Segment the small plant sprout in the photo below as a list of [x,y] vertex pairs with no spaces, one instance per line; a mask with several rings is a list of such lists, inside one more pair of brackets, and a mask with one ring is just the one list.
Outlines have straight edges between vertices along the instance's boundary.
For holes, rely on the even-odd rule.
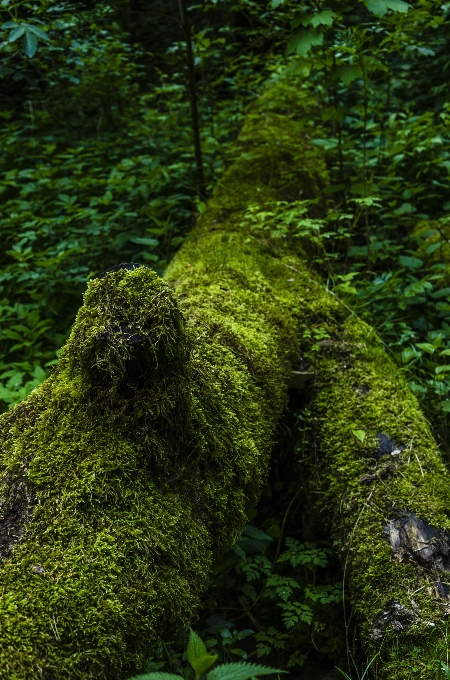
[[[251,663],[243,662],[235,662],[226,664],[222,664],[207,672],[219,658],[217,654],[208,652],[204,643],[198,634],[191,629],[187,649],[187,658],[195,673],[196,680],[201,680],[204,676],[206,680],[248,680],[259,676],[284,673],[287,672],[268,667]],[[180,675],[166,672],[152,672],[131,678],[128,680],[180,680]]]
[[450,680],[450,669],[447,664],[442,661],[440,661],[441,666],[441,670],[443,671],[445,679],[448,680]]

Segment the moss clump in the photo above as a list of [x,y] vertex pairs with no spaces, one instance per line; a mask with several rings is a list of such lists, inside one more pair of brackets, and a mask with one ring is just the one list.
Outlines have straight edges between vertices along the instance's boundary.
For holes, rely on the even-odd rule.
[[[4,680],[36,678],[122,678],[140,669],[158,637],[173,639],[193,615],[213,561],[237,535],[244,524],[246,504],[256,497],[265,476],[274,428],[285,399],[287,375],[300,354],[312,357],[316,373],[312,405],[319,462],[315,475],[321,510],[325,510],[345,567],[345,581],[359,618],[364,645],[369,656],[378,652],[376,671],[378,679],[433,678],[436,658],[444,658],[446,601],[434,587],[446,574],[417,561],[398,561],[388,543],[385,527],[406,511],[443,531],[450,529],[450,480],[417,403],[373,332],[328,294],[309,269],[304,255],[288,240],[270,238],[263,230],[250,228],[243,211],[248,207],[315,196],[326,181],[326,169],[313,144],[315,105],[299,82],[273,84],[251,110],[236,146],[236,160],[217,188],[200,221],[161,281],[146,268],[112,272],[91,283],[56,372],[23,403],[0,419],[3,533],[16,522],[17,532],[6,536],[0,569],[0,669]],[[393,459],[377,453],[380,432],[402,447]],[[404,627],[380,623],[380,613],[403,610]],[[363,443],[352,431],[365,432]]]
[[[381,680],[406,680],[413,676],[425,680],[435,677],[438,658],[446,659],[448,615],[447,562],[440,557],[440,550],[446,550],[450,525],[450,478],[417,401],[373,330],[355,316],[326,291],[314,285],[312,298],[305,297],[305,320],[321,339],[317,342],[304,338],[303,355],[313,358],[316,376],[310,407],[314,431],[314,449],[318,456],[315,460],[312,484],[319,493],[321,516],[327,519],[343,564],[346,594],[351,598],[368,661],[379,653],[371,668],[375,677]],[[420,518],[437,530],[438,538],[422,544],[420,535],[415,554],[394,550],[388,539],[391,524],[410,516]],[[295,277],[311,290],[311,277],[299,266]],[[427,558],[435,550],[435,558]]]
[[[1,417],[1,531],[4,539],[0,565],[0,670],[4,680],[36,678],[122,678],[141,669],[159,637],[170,641],[184,630],[198,603],[213,560],[236,538],[244,525],[246,504],[257,496],[266,472],[274,428],[285,399],[286,381],[292,362],[298,355],[298,332],[302,322],[302,303],[286,263],[287,252],[249,233],[241,211],[250,203],[286,198],[286,190],[296,198],[306,186],[313,194],[327,173],[305,133],[305,121],[311,118],[311,104],[299,84],[279,84],[261,98],[249,117],[237,146],[237,159],[216,192],[196,229],[169,269],[165,283],[145,267],[116,271],[91,282],[55,373],[16,408]],[[300,176],[295,165],[301,159],[304,166]]]

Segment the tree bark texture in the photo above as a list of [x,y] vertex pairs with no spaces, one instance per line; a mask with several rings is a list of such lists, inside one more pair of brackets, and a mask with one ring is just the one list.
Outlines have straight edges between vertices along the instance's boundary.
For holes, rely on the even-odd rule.
[[315,107],[302,83],[274,82],[249,113],[235,148],[235,160],[222,179],[192,233],[169,268],[163,281],[147,268],[125,265],[91,282],[55,373],[23,402],[1,418],[0,673],[2,680],[37,678],[121,678],[140,670],[158,639],[172,640],[191,620],[215,558],[240,534],[247,505],[256,499],[265,476],[276,421],[284,405],[290,371],[303,356],[315,374],[310,409],[315,432],[312,482],[317,488],[318,505],[342,556],[344,586],[358,617],[363,643],[379,679],[434,678],[438,658],[446,659],[446,617],[450,610],[447,576],[450,565],[450,479],[417,402],[373,331],[330,294],[307,265],[308,245],[265,229],[263,212],[319,195],[328,178],[321,154],[313,144]]

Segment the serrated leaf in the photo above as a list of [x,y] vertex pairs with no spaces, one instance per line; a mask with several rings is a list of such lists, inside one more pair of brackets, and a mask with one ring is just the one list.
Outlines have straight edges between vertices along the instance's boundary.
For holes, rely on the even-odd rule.
[[3,23],[1,27],[3,29],[11,29],[19,25],[15,22],[11,21],[6,21],[8,22]]
[[257,528],[247,524],[243,532],[247,535],[253,538],[263,541],[270,541],[272,540],[270,536],[269,536],[263,531]]
[[300,29],[293,34],[288,42],[287,51],[288,54],[295,53],[300,56],[304,56],[308,53],[312,46],[320,45],[323,41],[323,33],[317,29]]
[[233,662],[235,663],[221,664],[208,673],[207,680],[245,680],[262,675],[269,675],[287,672],[268,667],[250,663],[242,662]]
[[32,58],[36,52],[37,48],[37,40],[36,36],[27,29],[26,28],[23,37],[22,42],[22,46],[25,53],[29,58]]
[[320,25],[331,26],[334,20],[338,15],[331,10],[325,10],[315,14],[310,18],[309,23],[314,28]]
[[368,10],[377,16],[383,16],[387,13],[388,9],[386,0],[364,0],[364,4],[365,4]]
[[362,77],[362,72],[360,66],[356,64],[342,64],[337,67],[335,71],[335,75],[346,85],[348,85],[354,80],[358,78]]
[[136,676],[127,679],[129,680],[180,680],[181,677],[182,676],[167,672],[153,672],[145,674]]
[[217,654],[208,652],[206,646],[198,634],[191,629],[187,650],[187,658],[194,671],[195,671],[197,680],[205,673],[206,673],[211,666],[219,659]]
[[16,25],[16,26],[11,32],[9,35],[8,40],[10,42],[12,42],[16,40],[20,37],[25,34],[25,28]]
[[187,658],[189,662],[192,666],[192,661],[206,654],[207,654],[207,649],[203,641],[200,636],[191,629],[187,649]]

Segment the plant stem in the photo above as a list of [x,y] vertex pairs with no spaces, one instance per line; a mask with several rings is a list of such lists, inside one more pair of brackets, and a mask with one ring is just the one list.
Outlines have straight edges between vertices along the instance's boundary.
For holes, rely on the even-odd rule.
[[190,105],[194,147],[197,181],[197,190],[200,198],[205,199],[205,194],[203,166],[201,142],[200,137],[200,126],[197,101],[197,93],[195,75],[194,61],[192,45],[192,31],[189,19],[185,0],[178,0],[182,24],[185,36],[186,44],[186,63],[187,67]]

